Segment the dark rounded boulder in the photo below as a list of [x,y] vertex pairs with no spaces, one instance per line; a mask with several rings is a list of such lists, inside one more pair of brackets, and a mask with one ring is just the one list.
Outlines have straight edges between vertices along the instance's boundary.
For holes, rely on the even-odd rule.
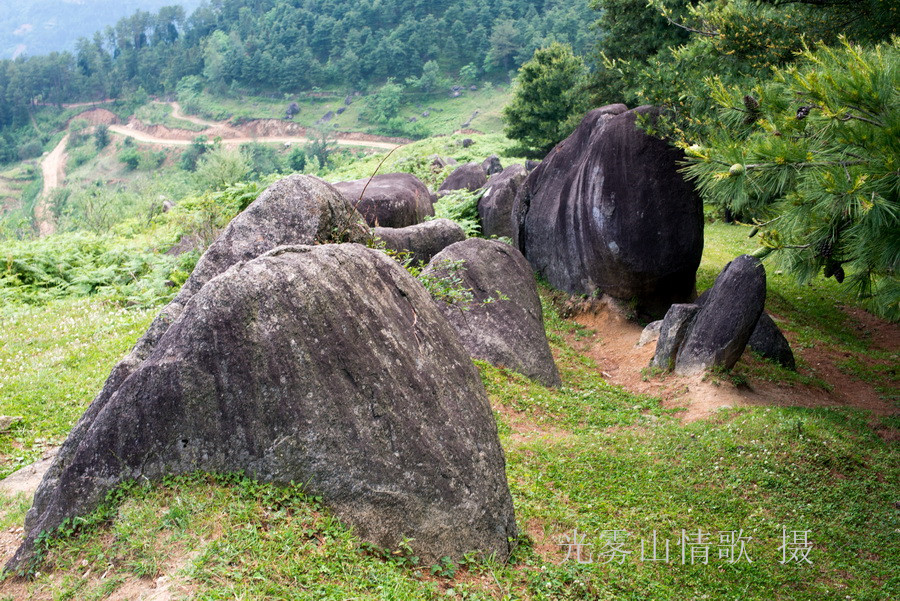
[[423,272],[426,278],[443,278],[471,292],[471,299],[461,304],[450,302],[445,298],[436,298],[436,302],[455,329],[472,357],[519,372],[547,386],[561,386],[561,380],[550,350],[543,323],[542,310],[533,273],[521,253],[508,244],[475,238],[451,245],[435,256]]
[[649,106],[626,111],[624,105],[611,105],[588,112],[574,133],[555,147],[529,175],[518,194],[514,208],[515,242],[536,271],[555,287],[574,294],[593,294],[599,291],[617,299],[635,302],[639,312],[661,316],[672,303],[689,302],[695,292],[695,277],[703,249],[703,204],[694,189],[678,171],[684,154],[664,140],[646,134],[635,124],[639,115],[654,120],[659,110]]
[[676,373],[683,375],[691,375],[712,368],[731,369],[742,355],[763,311],[766,293],[766,276],[764,268],[757,258],[743,254],[728,264],[718,276],[706,299],[687,332],[674,364]]
[[480,164],[476,162],[470,162],[456,168],[444,181],[437,192],[445,192],[462,189],[469,191],[474,191],[480,189],[486,184],[487,180],[484,170]]
[[374,226],[399,228],[422,223],[426,217],[434,215],[433,198],[426,185],[413,175],[408,173],[390,173],[348,182],[341,182],[333,184],[363,216],[369,225]]
[[382,241],[386,249],[401,252],[409,252],[413,260],[421,264],[427,264],[432,257],[451,244],[464,240],[466,236],[461,226],[449,219],[434,219],[415,225],[402,228],[388,228],[376,227],[373,231],[375,238]]
[[252,261],[237,264],[208,283],[194,296],[148,358],[124,381],[98,412],[86,414],[67,440],[39,488],[26,519],[25,541],[7,567],[18,571],[34,558],[35,540],[42,531],[51,531],[68,518],[89,513],[115,485],[128,479],[149,480],[197,471],[224,473],[241,471],[261,481],[279,483],[302,482],[365,540],[390,549],[410,537],[413,550],[428,563],[446,555],[457,560],[474,549],[506,559],[516,527],[495,420],[478,373],[454,332],[420,283],[385,254],[354,244],[281,247]]
[[497,155],[492,155],[482,162],[482,169],[487,177],[497,174],[503,171],[503,168],[500,160]]
[[478,203],[478,210],[484,237],[513,237],[512,209],[516,196],[527,175],[525,167],[520,164],[516,164],[492,176],[485,186],[485,191]]

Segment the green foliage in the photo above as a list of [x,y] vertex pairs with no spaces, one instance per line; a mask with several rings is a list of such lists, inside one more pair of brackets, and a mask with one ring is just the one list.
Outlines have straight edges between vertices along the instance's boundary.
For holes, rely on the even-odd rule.
[[194,176],[198,186],[203,189],[220,189],[236,183],[244,179],[251,172],[251,166],[246,158],[239,150],[222,147],[203,153],[198,161]]
[[110,236],[80,232],[63,234],[48,238],[17,242],[6,242],[0,245],[0,299],[4,303],[42,304],[57,299],[72,297],[97,296],[120,303],[141,306],[153,306],[171,298],[176,290],[165,285],[168,275],[178,269],[191,271],[196,257],[175,257],[123,246],[120,240]]
[[104,124],[100,124],[96,126],[94,135],[95,141],[95,145],[98,150],[101,150],[106,147],[109,143],[109,129],[108,125]]
[[366,97],[365,101],[367,109],[366,114],[367,118],[376,123],[386,123],[398,115],[402,102],[402,96],[405,90],[404,86],[395,82],[393,78],[389,78],[385,84],[379,88],[378,92]]
[[519,141],[538,156],[542,156],[571,132],[586,106],[586,97],[580,89],[581,82],[586,73],[584,64],[581,58],[574,56],[570,47],[555,43],[548,47],[537,50],[531,60],[524,64],[520,70],[512,102],[504,109],[505,133],[509,138]]
[[758,221],[763,248],[777,251],[788,268],[805,281],[824,269],[824,275],[843,281],[846,268],[849,283],[893,319],[900,319],[900,286],[896,280],[900,262],[900,189],[898,176],[900,149],[900,40],[868,49],[844,42],[840,47],[804,51],[800,61],[774,72],[773,79],[750,89],[728,88],[716,79],[708,83],[720,108],[714,134],[702,145],[686,147],[692,163],[687,171],[707,201],[729,208],[735,214]]
[[138,150],[133,146],[131,147],[127,147],[120,152],[118,156],[119,161],[125,165],[128,170],[136,170],[141,160],[141,156]]
[[283,162],[273,146],[254,142],[241,145],[240,150],[241,154],[246,158],[250,168],[250,172],[254,174],[258,177],[276,173],[283,170]]
[[179,160],[179,167],[184,170],[192,172],[196,170],[198,161],[203,154],[210,150],[212,146],[207,141],[206,136],[199,136],[192,141],[191,144],[182,154]]
[[430,60],[423,65],[422,74],[419,78],[411,77],[406,79],[406,84],[421,91],[426,94],[432,93],[440,89],[446,88],[450,81],[442,74],[439,64],[435,60]]
[[287,158],[288,167],[295,172],[303,172],[306,166],[307,157],[304,149],[300,147],[294,146],[291,150]]
[[462,227],[468,237],[478,236],[481,231],[480,218],[478,212],[478,202],[483,194],[483,190],[471,192],[463,189],[451,191],[444,194],[434,203],[435,215],[427,219],[436,219],[443,218],[452,220]]

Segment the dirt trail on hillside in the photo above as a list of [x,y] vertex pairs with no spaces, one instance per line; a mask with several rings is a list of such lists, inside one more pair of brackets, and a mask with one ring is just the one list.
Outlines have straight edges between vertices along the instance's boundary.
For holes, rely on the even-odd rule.
[[[193,136],[191,139],[182,139],[159,134],[155,131],[151,133],[137,129],[130,122],[129,125],[113,125],[109,127],[110,131],[133,138],[141,142],[166,146],[185,146],[191,144],[191,140],[198,135],[205,135],[204,132],[192,132]],[[221,141],[224,146],[232,147],[249,142],[272,143],[305,143],[309,140],[304,136],[264,136],[256,137],[241,135],[242,136],[227,138],[223,137]],[[391,150],[403,145],[397,143],[371,140],[357,139],[351,135],[338,137],[336,141],[337,145]]]
[[[248,142],[291,144],[308,142],[305,128],[294,123],[270,119],[252,120],[238,127],[232,126],[225,122],[216,122],[185,115],[177,102],[170,102],[173,116],[208,128],[199,132],[170,128],[163,126],[149,126],[135,119],[124,125],[117,124],[115,115],[104,109],[93,109],[75,117],[85,119],[95,125],[101,123],[109,125],[109,131],[144,143],[165,146],[188,146],[197,136],[218,137],[225,147],[235,147]],[[44,158],[41,164],[43,175],[43,189],[41,197],[35,207],[35,221],[41,237],[54,233],[55,229],[48,206],[50,192],[60,186],[65,177],[66,146],[68,133],[52,152]],[[392,150],[411,141],[400,138],[392,138],[352,132],[339,132],[335,143],[342,146]],[[90,106],[96,103],[80,103],[66,106]]]
[[[749,406],[850,407],[871,411],[876,416],[896,415],[900,411],[892,402],[883,398],[871,384],[841,370],[838,365],[846,357],[823,344],[804,349],[787,335],[796,356],[801,357],[809,367],[801,369],[801,373],[821,379],[831,385],[832,390],[798,383],[772,382],[749,377],[746,385],[736,386],[728,379],[710,376],[681,377],[673,374],[653,375],[644,372],[655,352],[656,342],[651,342],[642,347],[636,347],[643,329],[608,306],[599,303],[576,315],[575,321],[595,331],[594,336],[586,340],[571,340],[574,346],[595,360],[604,378],[632,392],[662,398],[664,407],[685,409],[680,418],[687,422],[709,417],[722,408]],[[900,327],[877,319],[879,334],[871,340],[876,347],[893,352],[900,352]],[[747,351],[738,365],[760,363]],[[853,311],[847,311],[850,319],[868,327]]]
[[43,179],[43,186],[41,194],[34,208],[34,218],[41,237],[55,233],[55,227],[49,209],[50,194],[55,188],[59,187],[65,176],[64,169],[67,156],[65,149],[70,135],[66,134],[52,151],[41,161],[41,167]]

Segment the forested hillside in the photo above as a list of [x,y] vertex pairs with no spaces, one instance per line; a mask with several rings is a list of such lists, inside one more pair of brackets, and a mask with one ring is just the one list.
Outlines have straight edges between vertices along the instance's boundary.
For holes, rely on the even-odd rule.
[[433,1],[409,0],[214,0],[188,15],[179,7],[165,7],[156,13],[138,12],[90,38],[79,39],[75,53],[60,53],[0,62],[0,129],[28,124],[30,107],[37,103],[59,103],[120,96],[141,86],[150,95],[174,91],[185,77],[194,76],[215,92],[237,88],[263,92],[295,92],[316,87],[357,89],[392,77],[402,81],[440,71],[457,73],[473,81],[482,76],[506,76],[551,40],[569,43],[581,51],[588,47],[592,34],[588,28],[591,12],[586,1],[542,0]]

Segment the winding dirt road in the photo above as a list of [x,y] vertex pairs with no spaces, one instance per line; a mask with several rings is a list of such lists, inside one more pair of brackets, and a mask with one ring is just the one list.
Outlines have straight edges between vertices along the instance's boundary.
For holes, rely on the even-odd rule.
[[[35,206],[34,217],[41,237],[54,233],[55,227],[49,209],[50,192],[60,186],[65,178],[66,144],[69,137],[67,133],[60,142],[42,161],[43,187],[41,196]],[[172,109],[172,117],[183,120],[228,134],[220,137],[222,144],[227,147],[235,147],[248,142],[291,144],[309,142],[306,136],[251,136],[225,122],[208,121],[197,117],[184,114],[178,102],[167,102]],[[109,131],[131,138],[143,143],[170,147],[191,145],[191,140],[187,140],[154,135],[134,128],[130,124],[126,125],[109,125]],[[376,140],[362,140],[338,136],[335,143],[340,146],[371,148],[385,150],[393,150],[403,144]],[[67,106],[88,106],[95,103],[85,103]],[[196,135],[204,135],[202,130]]]
[[[127,136],[144,143],[168,146],[186,146],[191,144],[191,140],[183,140],[160,137],[122,125],[111,125],[108,130],[121,135]],[[221,141],[224,146],[231,147],[249,142],[272,143],[287,143],[308,142],[308,138],[299,136],[265,136],[251,137],[244,134],[234,137],[222,138]],[[338,137],[335,142],[341,146],[373,148],[391,150],[400,146],[401,144],[375,141],[362,141]],[[196,135],[203,135],[202,131]]]
[[50,194],[52,190],[58,187],[64,178],[64,168],[67,155],[65,151],[69,137],[67,133],[52,151],[42,161],[41,166],[43,181],[42,193],[34,207],[34,217],[41,237],[55,233],[55,225],[51,217],[49,207]]

